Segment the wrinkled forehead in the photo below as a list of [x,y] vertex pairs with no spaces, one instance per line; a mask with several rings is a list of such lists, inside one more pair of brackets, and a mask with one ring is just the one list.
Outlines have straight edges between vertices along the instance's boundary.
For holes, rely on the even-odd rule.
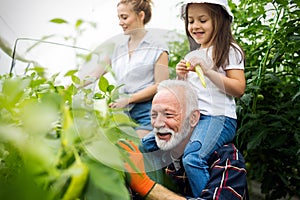
[[152,103],[152,107],[153,109],[158,108],[159,105],[160,107],[161,108],[165,108],[181,110],[185,108],[183,98],[178,91],[171,90],[167,89],[164,89],[160,91],[154,96]]

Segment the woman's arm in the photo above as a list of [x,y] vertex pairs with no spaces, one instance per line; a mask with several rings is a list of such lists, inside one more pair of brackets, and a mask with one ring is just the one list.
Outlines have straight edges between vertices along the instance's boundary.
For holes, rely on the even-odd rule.
[[81,88],[87,86],[92,83],[93,83],[100,78],[100,76],[105,74],[108,71],[106,70],[110,65],[111,67],[111,62],[109,57],[108,56],[104,58],[103,59],[103,60],[97,64],[97,66],[86,75],[83,78],[83,84],[80,86],[78,87]]
[[128,104],[133,103],[137,103],[147,101],[152,99],[156,92],[158,83],[169,78],[168,60],[168,56],[167,52],[163,52],[160,56],[156,63],[154,67],[154,79],[155,83],[154,84],[149,86],[144,89],[133,94],[130,97],[126,98],[122,98],[117,100],[109,105],[110,107],[115,108],[123,108],[127,106]]

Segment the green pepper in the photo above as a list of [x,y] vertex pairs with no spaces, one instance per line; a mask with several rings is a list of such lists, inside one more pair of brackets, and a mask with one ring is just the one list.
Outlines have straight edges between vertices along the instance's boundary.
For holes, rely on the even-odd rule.
[[200,66],[201,65],[197,65],[195,68],[195,72],[196,72],[204,88],[206,88],[206,83],[204,77],[203,72]]
[[191,66],[191,63],[188,61],[187,60],[186,65],[186,66],[188,70]]
[[74,164],[72,164],[68,170],[70,170],[70,172],[72,175],[70,184],[62,199],[63,200],[74,200],[80,197],[81,194],[84,188],[86,182],[88,178],[89,173],[89,169],[87,165],[81,161],[76,151],[75,155],[76,159]]

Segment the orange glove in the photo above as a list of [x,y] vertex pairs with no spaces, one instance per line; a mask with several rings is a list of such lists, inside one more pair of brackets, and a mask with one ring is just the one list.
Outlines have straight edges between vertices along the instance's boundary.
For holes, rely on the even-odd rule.
[[132,163],[128,162],[125,163],[125,167],[130,177],[128,181],[131,188],[138,193],[143,197],[145,197],[151,190],[154,186],[155,182],[151,180],[145,172],[143,156],[136,145],[133,142],[129,141],[120,141],[118,144],[120,147],[129,153],[129,158],[131,162]]

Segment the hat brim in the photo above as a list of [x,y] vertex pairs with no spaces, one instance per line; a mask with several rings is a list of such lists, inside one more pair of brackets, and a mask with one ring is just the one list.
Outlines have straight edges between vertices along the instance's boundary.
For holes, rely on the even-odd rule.
[[230,17],[230,21],[233,22],[234,16],[230,9],[230,7],[224,3],[223,3],[218,0],[186,0],[182,6],[181,11],[181,17],[183,18],[186,12],[187,5],[193,3],[207,3],[214,4],[222,6],[225,11],[227,12]]

